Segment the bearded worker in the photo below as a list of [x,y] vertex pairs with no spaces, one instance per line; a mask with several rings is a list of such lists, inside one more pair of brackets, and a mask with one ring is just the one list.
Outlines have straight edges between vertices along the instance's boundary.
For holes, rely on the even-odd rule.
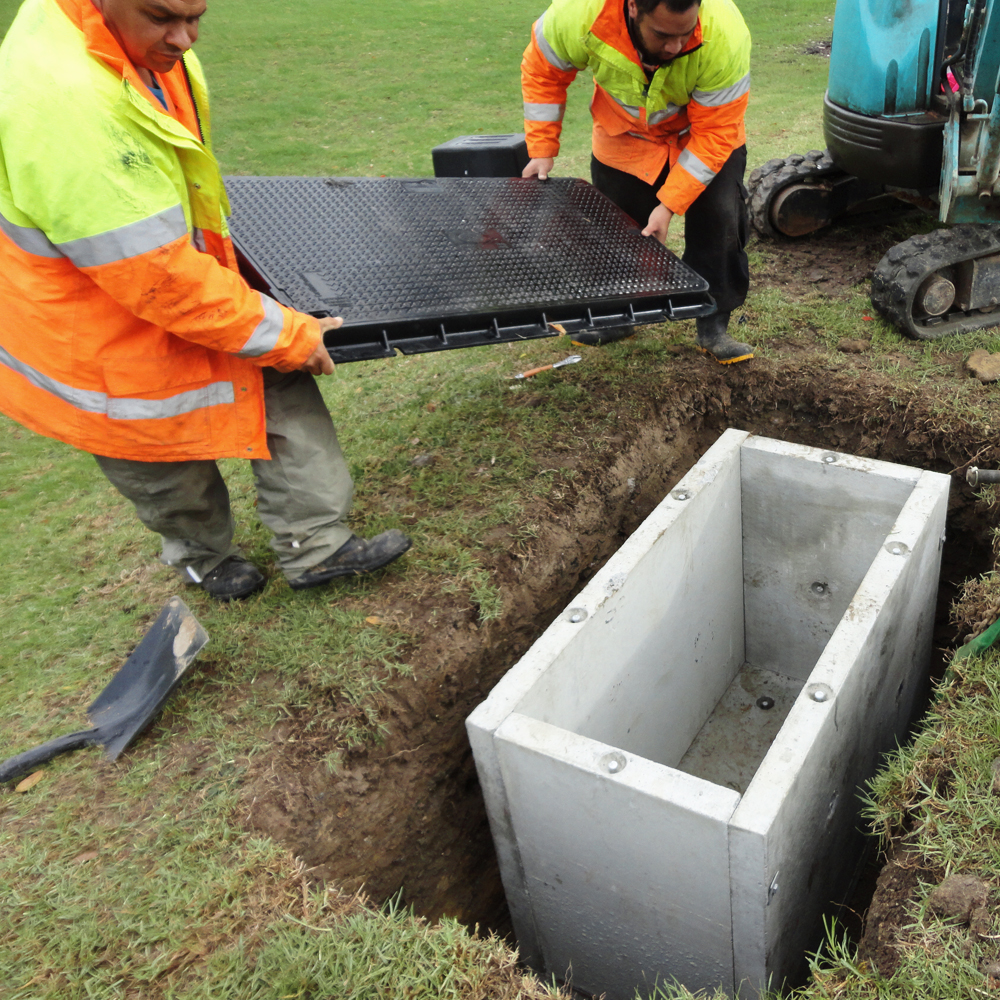
[[273,532],[278,563],[294,589],[306,588],[385,565],[409,548],[409,540],[395,529],[364,541],[345,525],[354,487],[314,376],[334,371],[321,334],[342,324],[340,319],[317,320],[286,308],[249,287],[240,276],[225,219],[229,207],[218,165],[211,152],[209,109],[204,76],[192,48],[205,0],[26,0],[0,48],[0,410],[27,427],[91,453],[112,484],[134,504],[142,523],[162,536],[163,560],[221,601],[245,597],[264,586],[264,577],[234,547],[229,495],[214,459],[244,457],[253,463],[261,521]]
[[[744,113],[748,103],[750,36],[740,12],[730,0],[556,0],[536,22],[522,61],[522,87],[529,162],[522,176],[546,179],[560,150],[560,134],[568,87],[579,71],[589,67],[594,77],[591,177],[594,185],[643,227],[642,233],[665,242],[673,215],[685,215],[685,262],[707,280],[719,310],[713,316],[697,320],[697,346],[725,364],[752,358],[751,346],[736,341],[727,333],[730,313],[744,302],[750,282],[745,247],[748,232],[743,181],[746,164]],[[599,344],[631,335],[632,327],[576,336],[580,343]]]

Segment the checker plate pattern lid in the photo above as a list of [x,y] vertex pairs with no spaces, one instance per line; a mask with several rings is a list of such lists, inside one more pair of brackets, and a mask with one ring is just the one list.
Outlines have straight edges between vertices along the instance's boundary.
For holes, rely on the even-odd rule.
[[233,208],[231,234],[257,285],[288,306],[314,315],[343,315],[346,327],[328,336],[328,344],[382,340],[379,356],[391,355],[393,345],[407,353],[484,342],[473,335],[478,331],[494,341],[552,334],[546,324],[561,321],[574,330],[630,321],[652,322],[674,317],[670,302],[694,315],[712,311],[706,282],[654,239],[642,237],[634,222],[590,184],[578,179],[462,178],[359,178],[229,177],[226,182]]

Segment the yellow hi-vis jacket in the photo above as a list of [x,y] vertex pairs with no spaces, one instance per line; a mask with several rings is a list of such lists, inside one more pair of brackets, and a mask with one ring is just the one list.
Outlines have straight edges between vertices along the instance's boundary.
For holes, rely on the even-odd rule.
[[590,67],[595,84],[592,102],[594,156],[603,163],[653,184],[669,159],[671,170],[656,196],[673,212],[683,214],[721,169],[732,152],[745,143],[744,117],[750,86],[750,36],[742,16],[732,0],[702,0],[697,28],[681,52],[647,79],[629,33],[624,0],[556,0],[536,22],[522,61],[522,87],[528,151],[531,157],[557,156],[567,89],[580,70]]
[[191,52],[160,80],[170,106],[167,111],[149,91],[89,0],[25,0],[0,48],[0,410],[21,424],[89,452],[116,458],[162,461],[232,457],[267,458],[261,366],[298,369],[320,342],[318,323],[249,288],[238,273],[225,219],[228,205],[220,171],[210,149],[208,96],[199,63]]

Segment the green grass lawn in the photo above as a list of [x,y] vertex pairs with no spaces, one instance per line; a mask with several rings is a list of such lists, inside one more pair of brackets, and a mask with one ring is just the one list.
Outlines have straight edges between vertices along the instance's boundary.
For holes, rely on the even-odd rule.
[[[197,592],[182,590],[213,639],[210,647],[140,751],[118,766],[94,763],[94,751],[52,764],[41,783],[25,795],[0,794],[0,995],[15,1000],[233,998],[532,997],[547,992],[520,979],[505,948],[450,921],[432,926],[393,908],[382,912],[309,885],[284,849],[248,834],[237,805],[244,766],[270,748],[265,733],[279,718],[304,706],[351,704],[355,713],[315,712],[316,725],[328,727],[331,770],[349,747],[379,739],[377,694],[408,669],[406,624],[374,623],[368,602],[379,581],[342,584],[294,596],[278,579],[257,599],[235,606],[218,606]],[[461,134],[522,131],[518,65],[539,0],[458,5],[435,0],[337,1],[211,0],[198,48],[212,86],[216,148],[226,174],[430,175],[432,146]],[[551,492],[556,474],[533,458],[532,440],[550,440],[587,413],[588,397],[574,382],[552,380],[545,404],[527,411],[505,407],[508,374],[568,351],[551,341],[343,366],[322,385],[357,483],[354,527],[362,533],[403,526],[417,543],[398,570],[405,584],[444,603],[464,601],[485,622],[502,613],[503,595],[482,565],[485,541],[497,526],[530,531],[521,518],[527,505]],[[0,620],[0,756],[81,726],[85,707],[110,677],[178,583],[157,561],[157,544],[103,479],[90,457],[0,420],[0,531],[6,542]],[[754,38],[753,88],[748,119],[750,168],[776,156],[822,147],[821,104],[828,63],[802,47],[830,36],[834,0],[747,0],[741,5]],[[753,293],[746,335],[765,356],[771,337],[790,335],[821,313],[826,348],[857,332],[867,302],[860,288],[843,300],[790,303],[769,288]],[[558,173],[587,176],[590,83],[581,78],[571,92]],[[253,489],[246,464],[225,462],[242,544],[257,564],[271,567],[266,534],[253,516]],[[689,324],[657,332],[641,349],[594,362],[626,391],[673,342],[690,342]],[[928,369],[939,348],[903,344],[895,334],[877,331],[872,350],[886,358],[911,357]],[[196,767],[171,752],[171,733],[200,750]],[[417,450],[447,456],[424,469],[409,464]],[[0,31],[6,30],[18,4],[0,0]],[[614,413],[587,418],[612,427]],[[962,344],[993,343],[982,334]]]
[[[519,132],[523,130],[518,67],[531,23],[545,4],[515,0],[469,5],[460,11],[442,0],[380,4],[377,17],[363,0],[340,0],[336,5],[312,0],[278,7],[255,0],[213,0],[198,49],[208,68],[213,86],[218,154],[227,173],[424,176],[432,174],[430,151],[436,145],[461,134]],[[811,0],[793,5],[767,0],[752,0],[741,5],[754,39],[753,86],[748,121],[751,164],[823,145],[820,115],[828,61],[802,53],[803,41],[830,38],[833,8],[832,0]],[[590,81],[582,74],[571,90],[558,173],[589,177]]]
[[[213,99],[213,123],[217,153],[226,173],[367,176],[426,176],[432,174],[430,149],[460,134],[523,132],[518,68],[531,23],[545,7],[539,0],[507,0],[470,4],[459,10],[444,0],[389,0],[375,8],[361,0],[302,0],[290,5],[254,0],[211,0],[196,49],[207,68]],[[772,0],[748,0],[740,5],[753,37],[753,87],[747,121],[751,167],[771,158],[822,146],[821,105],[829,61],[802,53],[805,43],[831,37],[834,0],[806,0],[793,5]],[[588,177],[590,81],[581,75],[571,91],[558,173]],[[0,32],[5,31],[20,4],[0,0]]]

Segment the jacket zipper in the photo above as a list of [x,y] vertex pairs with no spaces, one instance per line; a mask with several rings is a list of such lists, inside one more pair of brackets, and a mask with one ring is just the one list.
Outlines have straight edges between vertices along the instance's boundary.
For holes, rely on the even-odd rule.
[[199,138],[204,146],[205,140],[200,113],[197,102],[194,96],[189,74],[186,64],[182,57],[181,62],[185,77],[189,93],[195,113],[199,131]]

